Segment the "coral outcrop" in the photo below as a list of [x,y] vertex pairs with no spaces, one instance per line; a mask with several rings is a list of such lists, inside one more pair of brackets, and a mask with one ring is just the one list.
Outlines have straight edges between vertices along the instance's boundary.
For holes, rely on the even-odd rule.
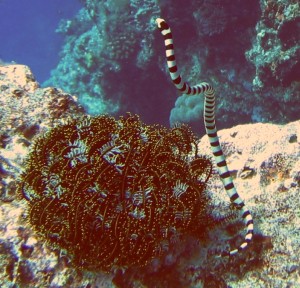
[[219,111],[216,116],[220,129],[243,123],[256,122],[268,122],[285,123],[298,119],[296,104],[300,101],[299,86],[299,60],[300,56],[299,37],[300,6],[297,0],[266,1],[218,0],[187,0],[183,8],[182,3],[169,0],[159,1],[150,0],[110,1],[99,3],[94,0],[81,0],[85,7],[72,19],[62,22],[58,30],[64,34],[66,42],[62,49],[60,62],[45,85],[57,86],[67,91],[80,95],[79,100],[90,114],[94,114],[106,112],[117,115],[128,111],[141,115],[144,122],[166,124],[184,121],[192,125],[194,131],[201,132],[194,122],[202,122],[202,113],[188,112],[183,118],[182,113],[189,109],[196,111],[202,111],[202,101],[193,105],[187,104],[184,98],[174,104],[175,93],[160,81],[166,74],[161,63],[156,63],[162,53],[157,44],[154,20],[158,17],[169,19],[171,25],[175,28],[174,37],[177,41],[177,51],[181,56],[178,60],[184,75],[191,85],[204,81],[210,83],[215,87],[217,95],[223,95],[216,100]]
[[[159,16],[160,10],[159,5],[153,0],[109,1],[101,2],[93,0],[81,0],[84,6],[73,20],[63,21],[57,31],[64,34],[66,42],[62,50],[61,59],[56,69],[52,71],[50,79],[44,85],[48,85],[61,87],[65,90],[79,95],[79,101],[89,114],[109,113],[113,114],[124,113],[130,110],[131,112],[145,115],[143,121],[150,119],[154,112],[153,106],[146,104],[148,108],[142,111],[141,108],[145,103],[142,96],[145,92],[144,86],[152,87],[148,77],[139,77],[150,66],[154,53],[153,49],[154,29],[154,19]],[[151,102],[159,102],[158,97],[153,93]],[[168,112],[161,109],[161,113],[165,115],[166,121]],[[135,108],[132,108],[131,102],[135,102]],[[136,94],[140,96],[133,99]]]
[[59,89],[53,88],[40,88],[29,68],[29,67],[21,65],[5,65],[0,67],[0,110],[1,128],[0,132],[1,162],[1,200],[10,199],[14,192],[10,190],[15,188],[12,174],[13,175],[22,168],[22,158],[28,152],[28,148],[33,138],[40,133],[43,133],[58,124],[63,122],[72,115],[79,115],[83,113],[83,110],[77,103],[76,97],[66,93]]
[[[247,204],[253,215],[256,227],[252,250],[257,252],[262,249],[259,256],[245,253],[244,258],[248,261],[238,260],[240,267],[233,265],[228,270],[232,274],[226,276],[228,285],[235,287],[281,287],[287,285],[297,287],[300,283],[300,271],[298,253],[300,246],[299,228],[300,222],[300,200],[299,196],[300,190],[299,176],[300,172],[300,120],[285,125],[265,124],[259,123],[255,124],[241,125],[232,128],[219,131],[220,141],[232,174],[234,178],[237,189]],[[216,196],[215,203],[224,201],[216,195],[222,195],[222,187],[217,179],[212,179],[208,188]],[[198,148],[205,153],[209,152],[208,140],[203,136]],[[220,240],[220,234],[216,233],[214,237]],[[249,271],[249,266],[256,267],[253,271]],[[229,236],[232,232],[228,229]],[[201,265],[197,268],[201,269]]]
[[261,89],[264,85],[269,86],[280,86],[289,87],[295,81],[300,81],[300,45],[299,41],[300,29],[300,6],[299,1],[292,0],[284,1],[278,1],[270,0],[268,1],[260,1],[262,12],[261,17],[256,26],[256,40],[253,44],[252,49],[246,52],[247,58],[256,66],[256,71],[253,83],[255,89]]

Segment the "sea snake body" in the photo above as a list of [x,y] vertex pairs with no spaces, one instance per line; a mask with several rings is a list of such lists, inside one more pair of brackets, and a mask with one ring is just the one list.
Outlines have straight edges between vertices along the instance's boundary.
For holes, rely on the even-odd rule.
[[178,71],[175,56],[172,34],[169,26],[164,19],[158,18],[156,22],[160,31],[164,38],[167,62],[168,67],[171,78],[175,86],[179,91],[188,95],[194,95],[204,93],[204,121],[206,132],[209,138],[210,146],[216,162],[218,172],[231,202],[240,210],[247,229],[247,231],[244,242],[236,249],[229,251],[225,251],[221,253],[221,256],[230,256],[236,254],[247,247],[251,241],[253,236],[253,219],[250,212],[237,192],[233,182],[232,178],[228,169],[227,164],[220,145],[216,127],[214,114],[215,106],[215,95],[214,88],[209,83],[203,82],[197,85],[191,87],[187,83],[183,81],[181,76]]

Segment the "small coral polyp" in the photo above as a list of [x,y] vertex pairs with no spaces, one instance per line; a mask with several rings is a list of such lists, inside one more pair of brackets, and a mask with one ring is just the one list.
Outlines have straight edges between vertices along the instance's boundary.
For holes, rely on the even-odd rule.
[[78,268],[108,271],[117,267],[141,266],[170,250],[176,241],[187,234],[193,234],[206,228],[210,218],[207,214],[207,200],[204,192],[206,183],[212,171],[211,159],[197,155],[196,138],[187,126],[179,126],[169,129],[156,125],[144,125],[137,116],[128,114],[117,120],[111,116],[83,117],[51,130],[36,141],[25,163],[25,170],[21,177],[20,193],[28,202],[28,219],[38,233],[55,246],[66,249]]

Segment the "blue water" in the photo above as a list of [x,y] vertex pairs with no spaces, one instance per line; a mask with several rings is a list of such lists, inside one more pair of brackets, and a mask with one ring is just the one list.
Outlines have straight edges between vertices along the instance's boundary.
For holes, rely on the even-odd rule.
[[63,36],[55,32],[61,18],[67,19],[73,17],[81,7],[80,1],[74,0],[0,0],[0,59],[4,62],[15,62],[19,64],[24,64],[30,66],[38,82],[42,82],[49,78],[51,69],[55,68],[59,60],[59,52],[63,43]]

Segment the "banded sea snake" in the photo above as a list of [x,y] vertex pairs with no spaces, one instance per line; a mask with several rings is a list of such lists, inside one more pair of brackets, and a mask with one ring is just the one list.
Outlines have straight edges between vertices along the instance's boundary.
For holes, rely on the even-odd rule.
[[174,85],[180,92],[189,95],[195,95],[204,93],[204,121],[206,132],[208,136],[212,152],[214,156],[219,174],[226,192],[229,197],[232,204],[241,211],[242,217],[246,226],[247,232],[243,243],[236,249],[229,251],[222,252],[220,256],[230,256],[236,254],[247,247],[251,241],[253,236],[253,219],[250,212],[237,192],[228,168],[222,149],[220,145],[216,127],[214,114],[215,106],[215,92],[213,87],[209,83],[203,82],[192,87],[184,81],[178,71],[175,56],[173,40],[171,29],[164,19],[158,18],[156,22],[161,33],[163,35],[166,52],[167,63],[170,75]]

